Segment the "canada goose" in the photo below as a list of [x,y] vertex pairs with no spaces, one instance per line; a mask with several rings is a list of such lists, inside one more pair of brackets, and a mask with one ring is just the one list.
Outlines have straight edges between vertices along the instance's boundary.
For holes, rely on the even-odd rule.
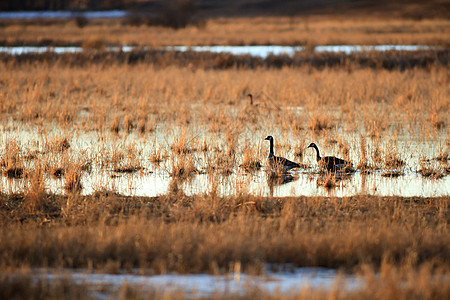
[[253,106],[253,97],[251,93],[250,93],[246,95],[248,96],[246,97],[248,97],[250,101],[250,105]]
[[269,160],[269,164],[274,167],[278,166],[282,167],[285,171],[290,170],[290,169],[300,167],[300,165],[296,163],[285,158],[281,157],[274,156],[274,149],[273,151],[274,140],[272,136],[268,136],[264,139],[270,141],[270,149],[268,158]]
[[317,157],[316,159],[319,165],[319,166],[324,167],[329,171],[334,171],[338,170],[343,169],[348,166],[351,166],[351,163],[339,158],[332,156],[321,157],[319,153],[319,149],[315,143],[311,143],[307,148],[313,147],[316,151]]

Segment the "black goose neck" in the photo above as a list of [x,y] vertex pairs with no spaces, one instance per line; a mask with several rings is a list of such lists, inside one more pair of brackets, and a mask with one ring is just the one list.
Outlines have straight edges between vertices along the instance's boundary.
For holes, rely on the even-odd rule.
[[316,150],[317,160],[317,161],[321,161],[319,160],[321,159],[318,147],[315,145],[313,145],[314,149]]
[[274,142],[273,139],[270,139],[269,142],[270,142],[270,146],[269,157],[273,156],[274,154],[274,148],[273,150],[274,146]]

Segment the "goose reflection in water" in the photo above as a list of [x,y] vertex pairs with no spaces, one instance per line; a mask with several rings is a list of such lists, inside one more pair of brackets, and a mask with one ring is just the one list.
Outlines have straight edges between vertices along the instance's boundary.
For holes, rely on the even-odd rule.
[[270,196],[273,197],[274,193],[274,188],[277,187],[284,185],[298,179],[298,177],[294,177],[293,175],[289,174],[282,174],[278,176],[269,176],[267,177],[267,181],[269,188]]

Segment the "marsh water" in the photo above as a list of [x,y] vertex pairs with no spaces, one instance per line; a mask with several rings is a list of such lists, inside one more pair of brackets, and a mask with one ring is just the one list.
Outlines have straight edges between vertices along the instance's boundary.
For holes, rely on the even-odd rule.
[[[33,270],[33,277],[53,281],[68,280],[77,284],[85,284],[92,297],[98,299],[115,298],[122,286],[134,288],[143,293],[154,290],[166,293],[183,291],[181,292],[189,298],[207,298],[217,294],[226,295],[235,295],[243,294],[247,291],[257,290],[269,294],[295,292],[305,288],[331,290],[339,279],[340,289],[353,290],[360,288],[364,285],[364,281],[355,275],[345,274],[338,274],[337,270],[321,268],[297,268],[287,265],[275,272],[273,266],[267,265],[264,275],[251,275],[233,272],[225,275],[197,274],[173,274],[153,275],[137,270],[115,274],[108,274],[94,273],[88,270],[81,270],[75,271],[67,269],[53,271],[42,269]],[[280,265],[274,268],[279,269]]]
[[[450,195],[450,177],[448,173],[448,161],[440,161],[433,159],[446,150],[446,132],[444,131],[430,139],[399,135],[396,142],[403,165],[395,168],[380,168],[367,171],[358,170],[356,166],[360,160],[359,140],[351,140],[349,158],[356,170],[350,173],[338,173],[333,176],[335,183],[327,188],[323,183],[330,174],[322,174],[317,166],[315,150],[303,148],[303,158],[293,156],[293,149],[287,151],[283,156],[301,163],[304,167],[291,170],[280,176],[274,178],[266,166],[268,146],[264,133],[245,132],[238,143],[239,147],[246,143],[244,139],[252,142],[257,152],[255,157],[263,167],[252,171],[247,171],[240,167],[242,160],[242,151],[237,150],[232,166],[226,174],[218,173],[207,169],[212,153],[197,151],[187,154],[186,159],[191,155],[197,172],[181,179],[176,176],[171,176],[172,160],[177,158],[170,147],[178,137],[178,132],[162,127],[146,135],[140,135],[136,132],[116,134],[109,132],[75,132],[68,136],[69,147],[64,154],[47,149],[44,141],[67,133],[55,129],[53,133],[44,133],[34,127],[11,130],[14,126],[10,124],[0,128],[0,139],[3,147],[12,141],[20,139],[25,170],[33,169],[37,160],[45,161],[54,166],[64,167],[68,157],[72,160],[89,166],[81,174],[82,194],[89,195],[99,191],[111,191],[127,196],[160,196],[176,189],[187,195],[201,195],[216,193],[222,196],[245,195],[285,197],[292,196],[325,196],[342,197],[362,194],[384,196],[421,196],[425,197]],[[30,182],[28,178],[9,178],[3,172],[0,183],[2,193],[15,193],[27,191]],[[58,178],[45,172],[45,187],[48,192],[56,194],[66,194],[64,176]],[[203,136],[213,140],[202,128],[189,134],[191,142],[200,144]],[[424,164],[438,171],[440,176],[423,177],[418,171]],[[155,149],[168,154],[160,163],[153,163],[150,158]],[[325,148],[328,152],[337,151],[337,145],[331,145]],[[367,143],[367,153],[373,152],[369,137]],[[385,140],[380,147],[389,148],[390,140]],[[227,151],[223,148],[215,150],[218,156]],[[129,165],[133,166],[132,170],[119,170]],[[295,141],[296,137],[287,137],[288,141]],[[110,163],[115,157],[119,157],[114,164]],[[319,139],[318,146],[326,143]],[[221,147],[226,147],[226,142],[222,142]],[[274,136],[282,135],[275,132]]]
[[42,11],[22,11],[0,12],[0,18],[5,20],[10,19],[68,19],[82,16],[88,19],[107,18],[122,18],[127,16],[128,12],[123,10],[107,10],[105,11]]
[[[450,195],[450,181],[448,175],[438,179],[431,179],[420,175],[413,171],[409,171],[395,178],[382,176],[383,171],[378,171],[367,175],[357,170],[354,174],[346,174],[338,175],[336,186],[330,187],[325,187],[320,184],[321,180],[325,180],[324,175],[316,174],[306,171],[293,171],[275,180],[267,178],[267,173],[263,170],[253,174],[235,174],[219,178],[218,188],[211,183],[212,179],[217,180],[217,176],[204,174],[194,175],[183,181],[179,182],[163,172],[159,173],[148,172],[147,174],[138,172],[131,174],[117,174],[112,171],[93,171],[82,176],[81,184],[83,188],[80,194],[87,195],[104,190],[113,191],[126,196],[158,196],[166,194],[170,191],[172,181],[187,195],[200,195],[210,193],[213,188],[217,188],[221,196],[231,196],[246,193],[262,197],[271,196],[279,197],[296,196],[333,196],[340,197],[364,194],[384,196],[418,196],[429,197]],[[0,183],[2,193],[14,193],[26,191],[28,184],[26,179],[12,179],[2,176]],[[64,185],[64,180],[46,176],[46,188],[48,192],[59,194],[65,194]]]
[[[156,50],[175,51],[184,52],[188,51],[199,52],[228,53],[234,55],[247,55],[264,58],[270,55],[285,55],[292,56],[298,52],[306,51],[306,47],[300,46],[264,45],[255,45],[251,46],[173,46],[158,48]],[[365,46],[357,45],[321,45],[314,47],[313,51],[319,53],[331,52],[332,53],[343,53],[347,54],[360,52],[375,51],[379,52],[390,51],[408,51],[429,50],[434,48],[426,45],[369,45]],[[81,47],[77,47],[31,46],[4,46],[0,48],[0,53],[5,53],[13,55],[19,55],[33,53],[40,53],[53,52],[58,54],[69,53],[80,53],[85,50]],[[106,47],[105,50],[114,51],[129,52],[135,50],[152,50],[152,48],[140,47],[138,48],[130,46],[122,46],[120,47]]]

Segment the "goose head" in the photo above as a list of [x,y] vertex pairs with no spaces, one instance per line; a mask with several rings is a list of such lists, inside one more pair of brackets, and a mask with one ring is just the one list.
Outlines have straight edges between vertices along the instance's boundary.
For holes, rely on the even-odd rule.
[[273,137],[272,136],[268,136],[264,139],[266,140],[273,141]]
[[317,147],[315,143],[311,143],[307,148],[313,147],[311,148],[317,148]]

